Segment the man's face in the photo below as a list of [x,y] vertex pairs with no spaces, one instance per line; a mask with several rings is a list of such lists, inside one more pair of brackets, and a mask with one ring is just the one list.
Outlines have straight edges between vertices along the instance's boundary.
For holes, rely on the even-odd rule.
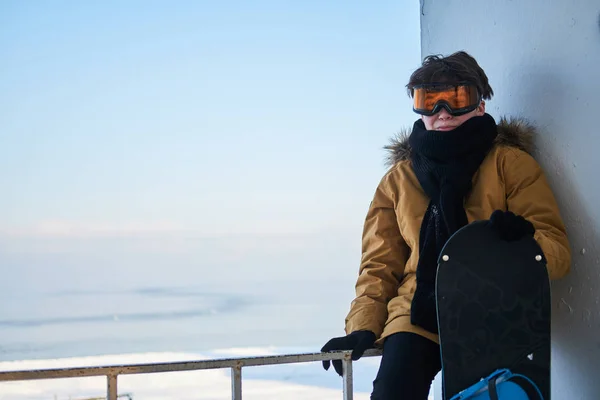
[[485,102],[481,101],[480,105],[474,110],[466,114],[458,116],[453,116],[447,112],[444,108],[436,114],[429,116],[422,115],[421,117],[427,130],[446,131],[450,131],[461,125],[466,121],[475,116],[481,116],[485,114]]

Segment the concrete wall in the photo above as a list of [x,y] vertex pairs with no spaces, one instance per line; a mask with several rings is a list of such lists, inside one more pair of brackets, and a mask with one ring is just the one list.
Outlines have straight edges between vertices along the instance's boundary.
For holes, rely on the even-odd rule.
[[445,1],[421,0],[421,44],[422,56],[434,53],[448,54],[462,49],[472,54],[486,71],[496,95],[487,105],[487,111],[497,119],[503,115],[526,117],[539,128],[537,159],[545,169],[561,208],[571,242],[573,253],[572,273],[566,278],[553,283],[553,320],[552,391],[553,399],[600,399],[600,113],[600,1],[532,0],[511,1],[451,0]]

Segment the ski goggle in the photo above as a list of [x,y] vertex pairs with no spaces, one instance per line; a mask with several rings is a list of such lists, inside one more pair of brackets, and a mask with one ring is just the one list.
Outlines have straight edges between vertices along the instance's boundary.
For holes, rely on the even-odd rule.
[[439,83],[441,84],[426,84],[418,85],[413,88],[413,109],[416,113],[427,116],[431,116],[439,112],[444,108],[453,116],[459,116],[470,112],[476,109],[479,105],[481,101],[481,97],[475,85],[463,83],[453,85]]

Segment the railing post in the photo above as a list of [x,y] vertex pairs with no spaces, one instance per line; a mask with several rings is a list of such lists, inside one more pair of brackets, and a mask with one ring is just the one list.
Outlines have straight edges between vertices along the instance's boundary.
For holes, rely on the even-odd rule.
[[107,400],[117,400],[118,391],[117,388],[117,375],[107,375]]
[[242,367],[239,362],[237,365],[231,368],[232,388],[232,400],[242,400],[242,388],[241,371]]
[[347,354],[342,361],[343,371],[343,400],[353,400],[353,373],[352,362],[350,354]]

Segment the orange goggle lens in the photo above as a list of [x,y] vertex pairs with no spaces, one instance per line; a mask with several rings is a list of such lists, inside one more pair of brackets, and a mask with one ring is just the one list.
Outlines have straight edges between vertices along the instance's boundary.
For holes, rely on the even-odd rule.
[[414,91],[413,100],[414,100],[413,109],[415,112],[423,115],[433,115],[441,111],[441,108],[445,108],[450,114],[455,116],[465,114],[476,109],[480,102],[481,98],[478,93],[476,86],[472,85],[443,85],[430,84],[417,86],[412,90]]

